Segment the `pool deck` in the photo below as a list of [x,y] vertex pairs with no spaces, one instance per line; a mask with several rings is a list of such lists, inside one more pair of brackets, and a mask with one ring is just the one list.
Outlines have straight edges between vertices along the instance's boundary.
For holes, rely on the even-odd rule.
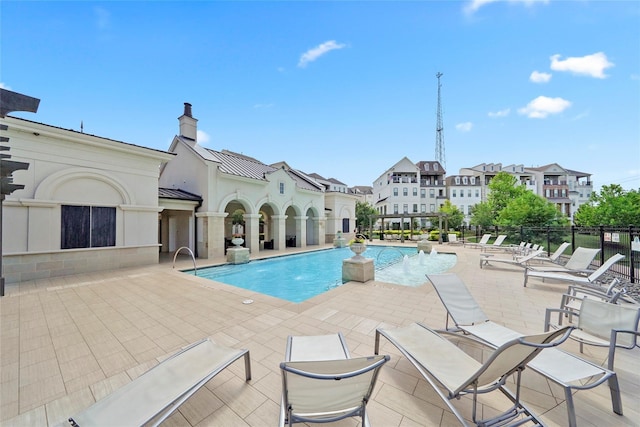
[[[343,331],[353,357],[373,354],[375,328],[390,328],[419,321],[435,328],[444,328],[445,310],[429,283],[414,288],[377,282],[349,283],[300,304],[296,304],[178,272],[178,268],[191,268],[192,259],[180,256],[174,270],[170,258],[157,265],[7,285],[5,297],[0,298],[0,351],[1,371],[0,426],[53,426],[144,372],[181,347],[210,335],[214,341],[233,347],[250,349],[253,379],[245,383],[243,364],[240,360],[218,375],[180,407],[163,425],[172,426],[272,426],[278,423],[281,387],[279,364],[283,359],[287,335],[318,335]],[[462,278],[491,320],[524,333],[542,332],[545,307],[557,307],[566,286],[533,280],[524,289],[522,269],[506,266],[479,269],[479,250],[436,243],[436,250],[457,253],[458,261],[452,270]],[[382,369],[368,411],[373,426],[445,426],[460,425],[410,363],[385,339],[380,353],[391,354],[391,360]],[[617,350],[616,367],[620,383],[624,416],[613,414],[607,384],[574,393],[578,426],[637,426],[640,422],[640,351]],[[550,426],[565,426],[568,422],[562,391],[531,370],[525,370],[522,399]],[[606,358],[606,349],[586,347],[582,357],[602,365]],[[486,396],[482,400],[485,415],[505,403],[503,398]],[[562,348],[579,355],[577,343],[565,342]],[[465,397],[456,404],[467,415],[470,401]],[[355,426],[358,421],[350,419],[330,425]],[[259,255],[279,255],[289,251],[264,251]],[[199,266],[212,264],[211,260],[199,260]],[[477,354],[483,352],[470,346],[464,347]]]

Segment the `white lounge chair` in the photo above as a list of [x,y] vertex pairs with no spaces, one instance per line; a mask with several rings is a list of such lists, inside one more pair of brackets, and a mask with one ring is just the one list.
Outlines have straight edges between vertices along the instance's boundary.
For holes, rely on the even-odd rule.
[[158,425],[171,415],[180,405],[220,372],[241,357],[245,358],[245,372],[247,381],[251,380],[251,372],[249,351],[230,348],[219,345],[207,338],[189,346],[163,361],[137,378],[80,412],[69,418],[68,423],[73,427],[106,426],[127,426]]
[[[563,388],[567,407],[569,426],[573,427],[577,426],[572,390],[591,389],[607,381],[610,389],[613,411],[621,416],[623,412],[619,386],[616,373],[612,370],[604,368],[560,349],[547,349],[528,363],[528,367],[542,375]],[[454,274],[426,275],[447,311],[445,330],[452,333],[459,332],[471,335],[483,343],[493,347],[498,347],[506,342],[522,335],[518,332],[491,321],[482,310],[460,278]],[[454,322],[454,327],[449,328],[449,318]]]
[[468,246],[474,248],[482,248],[483,245],[487,244],[490,238],[491,238],[491,234],[487,234],[489,233],[483,235],[481,239],[477,242],[465,242],[464,245],[466,247]]
[[449,244],[454,245],[458,245],[463,244],[463,240],[462,239],[458,239],[457,234],[453,233],[449,233],[447,234],[448,242]]
[[365,407],[373,391],[380,368],[390,359],[389,355],[351,358],[342,333],[317,336],[288,336],[285,361],[280,364],[283,385],[279,426],[290,425],[300,422],[309,423],[325,423],[356,416],[361,418],[362,426],[370,426]]
[[533,265],[529,268],[534,271],[547,272],[564,272],[576,274],[583,274],[593,272],[589,268],[593,260],[600,251],[600,249],[594,248],[590,248],[578,247],[564,265],[547,265],[539,266]]
[[556,250],[556,251],[547,257],[542,256],[538,258],[539,261],[544,262],[552,262],[550,263],[558,264],[560,256],[563,254],[570,245],[570,243],[568,242],[563,242]]
[[514,248],[510,245],[503,245],[504,240],[506,239],[507,235],[498,235],[496,239],[492,244],[488,244],[488,243],[481,246],[481,250],[484,251],[492,251],[496,250],[503,251],[507,250],[510,251]]
[[[579,285],[569,285],[567,290],[562,296],[560,309],[567,310],[573,313],[579,313],[581,303],[584,298],[590,298],[614,304],[623,303],[637,304],[635,300],[625,297],[627,290],[624,288],[617,288],[620,281],[615,277],[607,287],[597,288],[589,288]],[[572,321],[572,315],[568,313],[569,321]]]
[[[577,327],[570,336],[580,343],[580,349],[582,353],[584,344],[609,348],[608,363],[608,369],[613,371],[615,352],[616,348],[632,349],[639,346],[638,341],[640,334],[638,327],[640,320],[640,306],[631,306],[614,304],[589,298],[583,298],[579,313],[571,312],[572,316],[578,316]],[[562,314],[568,314],[567,310],[547,308],[545,318],[545,330],[562,327]],[[551,316],[554,312],[558,313],[558,323],[551,323]]]
[[497,258],[493,257],[493,254],[481,253],[480,256],[480,268],[483,268],[483,265],[487,266],[494,262],[507,264],[520,267],[527,268],[530,262],[540,256],[545,251],[539,250],[524,256],[518,256],[514,258]]
[[526,288],[529,277],[535,277],[543,279],[551,279],[556,281],[569,282],[575,284],[598,286],[594,283],[611,268],[616,263],[626,257],[618,253],[612,256],[596,270],[587,276],[580,276],[567,272],[539,271],[529,268],[525,269],[524,280],[524,285]]
[[[520,425],[529,421],[538,424],[542,424],[538,417],[519,400],[521,375],[527,363],[539,354],[542,349],[558,345],[568,338],[571,329],[556,330],[557,334],[542,334],[517,337],[496,348],[484,363],[480,363],[437,332],[420,323],[414,323],[404,327],[393,329],[376,329],[375,354],[379,350],[380,336],[384,336],[411,362],[462,424],[468,426],[467,419],[451,402],[466,394],[472,395],[471,420],[478,426],[505,425]],[[513,402],[513,406],[493,418],[478,420],[478,395],[496,390],[500,391]],[[515,385],[515,394],[505,387],[506,380],[516,373]]]

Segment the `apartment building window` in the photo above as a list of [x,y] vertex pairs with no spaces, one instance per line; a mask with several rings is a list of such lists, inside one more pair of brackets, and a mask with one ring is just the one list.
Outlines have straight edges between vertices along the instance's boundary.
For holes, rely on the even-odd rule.
[[422,198],[426,198],[426,189],[421,189],[420,192],[420,197]]
[[279,193],[281,194],[285,194],[285,184],[284,182],[280,182],[279,185]]
[[398,204],[394,204],[393,207],[394,212],[392,213],[397,214],[399,213],[398,208]]
[[420,205],[421,213],[426,213],[426,204],[422,204]]
[[430,212],[433,213],[435,212],[435,204],[430,204]]
[[434,163],[433,167],[434,171],[437,171],[439,168],[438,164],[436,163]]
[[471,177],[470,181],[472,185],[475,185],[475,177]]
[[460,192],[460,197],[463,198],[464,196],[464,189],[461,189]]
[[418,204],[413,204],[413,208],[412,212],[414,213],[418,213]]
[[399,188],[395,187],[393,189],[393,195],[397,197],[398,195],[398,189]]
[[464,205],[460,205],[459,208],[460,212],[463,213],[464,213]]
[[465,177],[463,177],[463,184],[467,185],[468,183],[468,179],[465,175]]
[[429,194],[431,198],[435,197],[435,189],[430,189],[429,192]]
[[413,196],[417,196],[418,192],[417,188],[414,187],[413,190]]
[[458,185],[460,184],[460,177],[456,176],[455,179],[455,184]]
[[403,204],[403,213],[406,213],[404,214],[408,213],[408,204]]
[[478,198],[479,196],[479,191],[477,188],[475,191],[475,197]]
[[405,187],[403,189],[403,196],[406,196],[404,197],[408,196],[408,189],[409,188]]
[[452,198],[455,198],[456,196],[456,189],[452,189]]
[[66,249],[115,246],[116,234],[116,207],[79,206],[61,205],[61,249]]

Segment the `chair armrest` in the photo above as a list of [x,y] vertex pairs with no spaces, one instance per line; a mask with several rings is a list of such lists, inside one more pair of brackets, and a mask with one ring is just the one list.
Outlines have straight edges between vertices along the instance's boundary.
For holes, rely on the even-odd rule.
[[[626,333],[634,335],[637,337],[640,336],[640,331],[636,330],[631,330],[611,329],[610,342],[608,358],[608,369],[613,371],[614,365],[615,350],[617,346],[617,337],[619,333]],[[637,339],[632,342],[632,344],[630,347],[624,346],[620,346],[623,348],[632,349],[638,345]]]
[[558,313],[558,325],[561,325],[562,314],[570,315],[575,316],[579,316],[579,313],[564,309],[560,308],[559,309],[551,308],[547,308],[545,314],[545,319],[544,330],[546,333],[551,325],[550,319],[553,312]]

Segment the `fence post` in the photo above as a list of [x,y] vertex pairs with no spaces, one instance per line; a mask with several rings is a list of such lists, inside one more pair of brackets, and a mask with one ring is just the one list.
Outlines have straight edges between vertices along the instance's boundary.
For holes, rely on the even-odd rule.
[[547,240],[547,253],[548,257],[551,253],[550,240],[550,226],[547,226],[547,230],[546,234]]
[[600,238],[600,250],[601,248],[600,255],[600,259],[601,265],[605,262],[604,245],[604,226],[600,224],[599,228]]
[[633,229],[634,227],[630,225],[629,228],[629,238],[630,260],[630,281],[631,283],[635,283],[635,256],[634,251],[632,246],[633,244],[634,237],[633,233]]
[[572,225],[571,228],[571,238],[572,254],[575,250],[575,225]]

